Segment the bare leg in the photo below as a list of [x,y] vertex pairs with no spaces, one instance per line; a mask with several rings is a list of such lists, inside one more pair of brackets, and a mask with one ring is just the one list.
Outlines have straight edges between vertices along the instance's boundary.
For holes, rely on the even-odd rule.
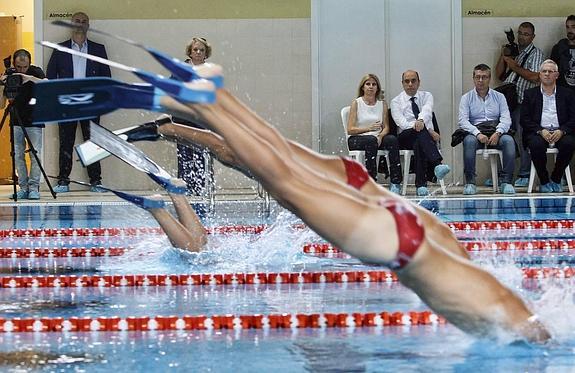
[[209,150],[213,154],[223,163],[236,167],[240,167],[240,163],[239,161],[230,150],[223,138],[212,131],[204,130],[175,123],[168,123],[158,127],[158,133],[167,139],[187,146],[198,147]]
[[[188,229],[174,217],[164,208],[150,208],[149,211],[157,221],[168,237],[172,245],[175,247],[193,252],[197,252],[201,251],[205,242],[202,238],[196,234],[192,234]],[[158,194],[150,197],[152,199],[162,199]]]
[[[216,132],[220,133],[241,162],[247,166],[254,175],[279,202],[300,217],[318,233],[340,247],[346,247],[351,255],[374,262],[385,262],[393,258],[397,249],[397,235],[386,236],[386,244],[381,246],[379,240],[382,227],[396,228],[391,213],[381,208],[357,191],[344,184],[312,171],[291,158],[280,155],[274,143],[273,147],[227,113],[215,106],[198,105],[194,107]],[[274,140],[286,142],[280,136]],[[371,224],[375,220],[379,224]]]
[[[252,118],[244,117],[232,107],[223,111],[216,106],[194,105],[193,110],[209,123],[212,129],[221,134],[236,156],[280,201],[320,234],[352,255],[364,260],[374,262],[386,262],[394,257],[398,246],[395,223],[385,209],[375,207],[372,201],[360,198],[348,188],[341,188],[342,184],[326,178],[324,173],[314,172],[289,155],[290,151],[284,152],[287,142],[272,129],[258,127]],[[416,291],[430,306],[467,331],[487,335],[492,326],[497,325],[533,340],[543,340],[550,337],[543,327],[530,322],[531,313],[522,301],[487,273],[454,256],[448,254],[427,238],[421,245],[412,263],[399,273],[402,282]],[[445,243],[447,237],[439,241]]]
[[[192,246],[199,249],[193,251],[201,251],[207,242],[207,236],[203,225],[184,194],[168,193],[173,203],[180,223],[185,227],[189,234],[194,236]],[[186,183],[180,179],[173,178],[170,180],[173,185],[185,187]]]
[[[266,139],[271,138],[275,149],[280,152],[282,157],[293,157],[315,172],[340,181],[344,183],[348,181],[344,165],[339,157],[322,155],[302,145],[290,140],[286,140],[289,148],[289,152],[284,145],[275,146],[280,142],[277,137],[284,138],[266,122],[227,93],[222,93],[230,110],[237,110],[241,113],[244,120],[248,120],[252,127],[257,129],[257,133]],[[249,177],[253,177],[240,161],[222,137],[212,132],[175,124],[167,124],[160,127],[159,132],[166,137],[178,141],[188,141],[207,148],[225,163],[229,164],[240,170]],[[425,209],[415,205],[426,227],[431,228],[426,230],[431,239],[437,242],[443,242],[442,248],[469,260],[469,254],[458,242],[449,228],[438,220],[435,216]],[[367,183],[361,188],[361,192],[371,196],[389,198],[400,198],[395,194],[390,192],[386,189],[381,187],[370,178]],[[449,236],[452,240],[445,240]]]

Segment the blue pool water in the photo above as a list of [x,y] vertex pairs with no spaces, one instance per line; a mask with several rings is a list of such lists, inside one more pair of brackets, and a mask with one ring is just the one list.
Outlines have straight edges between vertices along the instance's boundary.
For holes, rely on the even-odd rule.
[[[39,351],[50,354],[46,360],[20,365],[0,361],[0,371],[52,371],[209,372],[213,371],[255,372],[333,371],[350,372],[448,371],[542,371],[571,372],[575,363],[574,280],[558,278],[539,280],[523,280],[521,269],[528,267],[571,267],[575,259],[573,249],[554,250],[480,251],[471,254],[474,260],[528,300],[557,337],[552,345],[544,347],[476,339],[466,335],[450,325],[381,327],[361,328],[165,331],[129,332],[52,332],[0,333],[0,352]],[[210,237],[210,250],[196,255],[170,248],[165,238],[152,235],[113,237],[63,237],[3,238],[0,247],[21,248],[125,247],[129,250],[122,257],[0,258],[0,278],[10,276],[222,273],[275,272],[364,271],[383,269],[364,265],[351,258],[304,254],[301,247],[306,243],[321,241],[313,232],[291,228],[299,221],[277,208],[268,216],[258,204],[221,203],[214,212],[202,211],[202,218],[207,226],[242,224],[270,224],[270,228],[260,234],[215,235]],[[55,288],[0,288],[0,319],[25,318],[116,317],[145,316],[306,313],[330,313],[424,311],[428,309],[412,292],[393,282],[361,283],[289,284]],[[0,229],[52,228],[155,227],[154,221],[143,211],[126,204],[30,205],[0,206]],[[427,200],[422,204],[445,221],[572,220],[572,198],[543,199]],[[574,231],[533,230],[512,232],[457,232],[461,240],[495,241],[537,239],[573,239]]]

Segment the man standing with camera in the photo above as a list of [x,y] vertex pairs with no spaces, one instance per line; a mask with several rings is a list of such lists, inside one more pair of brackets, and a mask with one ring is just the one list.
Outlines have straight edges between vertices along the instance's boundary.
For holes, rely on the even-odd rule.
[[[96,77],[100,76],[111,77],[110,68],[106,65],[60,51],[54,50],[47,66],[47,79],[77,78]],[[53,189],[57,193],[69,192],[70,175],[72,168],[73,147],[75,143],[77,124],[80,123],[84,140],[89,140],[90,136],[89,120],[82,120],[59,123],[59,166],[58,185]],[[79,51],[107,59],[105,46],[87,39],[87,32],[89,28],[89,18],[84,12],[78,12],[72,15],[71,22],[78,26],[73,28],[71,39],[60,43],[64,46]],[[97,162],[87,166],[88,174],[92,192],[105,192],[97,186],[101,184],[101,164]],[[94,118],[94,122],[99,123],[99,118]]]
[[35,157],[30,156],[31,164],[29,172],[25,161],[26,143],[26,133],[30,144],[31,151],[41,152],[42,146],[42,134],[43,124],[32,124],[32,108],[28,102],[32,99],[34,82],[45,79],[44,71],[39,67],[31,64],[31,55],[26,49],[20,49],[13,54],[12,61],[13,67],[8,69],[0,78],[2,82],[0,100],[0,107],[4,107],[7,100],[13,107],[10,117],[10,125],[13,129],[14,139],[14,161],[18,176],[19,190],[12,199],[27,199],[36,200],[40,199],[39,186],[41,171],[40,166]]
[[559,68],[559,76],[557,82],[558,85],[569,88],[575,92],[575,15],[572,14],[568,16],[565,23],[566,31],[566,38],[562,39],[553,47],[550,58],[558,64]]
[[529,154],[526,150],[526,146],[522,142],[521,127],[519,123],[521,102],[522,103],[525,90],[535,87],[539,84],[539,68],[543,60],[543,54],[541,50],[533,45],[533,41],[535,37],[535,26],[530,22],[524,22],[519,25],[517,36],[517,43],[514,42],[514,37],[503,47],[498,61],[496,67],[496,75],[505,83],[510,83],[515,84],[517,95],[517,104],[514,108],[510,106],[512,122],[512,128],[517,131],[515,138],[519,145],[521,157],[519,173],[514,185],[516,187],[526,187],[528,183],[531,165],[531,160]]

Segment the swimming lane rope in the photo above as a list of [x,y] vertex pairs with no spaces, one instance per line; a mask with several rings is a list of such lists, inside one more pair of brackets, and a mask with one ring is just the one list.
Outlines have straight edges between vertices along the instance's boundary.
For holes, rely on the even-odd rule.
[[[156,227],[134,227],[114,228],[110,227],[108,228],[43,228],[21,229],[6,229],[0,230],[0,238],[19,237],[31,237],[94,236],[134,236],[150,234],[158,234],[162,232],[160,228]],[[543,230],[552,229],[562,231],[575,231],[575,221],[563,219],[561,220],[534,220],[512,221],[485,221],[463,222],[450,222],[446,223],[454,232],[491,231]],[[264,225],[232,225],[228,226],[211,227],[207,228],[207,232],[214,234],[237,233],[247,233],[256,234],[261,232],[268,226]],[[296,224],[291,227],[297,229],[303,229],[306,225]]]

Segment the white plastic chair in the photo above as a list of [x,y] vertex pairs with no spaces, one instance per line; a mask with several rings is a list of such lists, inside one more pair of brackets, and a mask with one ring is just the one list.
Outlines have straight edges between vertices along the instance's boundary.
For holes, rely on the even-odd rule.
[[[347,128],[350,106],[347,106],[341,109],[341,116],[342,122],[346,136],[345,143],[346,148],[350,157],[363,164],[365,161],[365,151],[357,150],[349,150],[348,144],[347,140],[349,136],[347,132]],[[407,191],[407,182],[409,174],[411,158],[414,154],[413,150],[399,150],[400,156],[404,158],[403,171],[403,176],[402,195],[405,195]],[[383,156],[386,158],[388,165],[390,164],[389,157],[389,152],[385,150],[378,150],[378,157]],[[443,196],[447,194],[444,181],[440,179],[440,184]]]
[[[536,170],[532,161],[531,163],[531,167],[528,188],[528,193],[532,193],[533,188],[536,174]],[[565,176],[568,185],[568,189],[570,193],[574,193],[574,192],[569,164],[565,169]],[[546,154],[548,155],[552,154],[555,162],[558,152],[558,148],[547,148]]]
[[501,164],[503,167],[502,151],[497,149],[476,149],[476,156],[481,157],[486,160],[489,159],[490,163],[492,180],[493,182],[493,191],[496,192],[498,191],[498,173],[497,158],[499,158]]

